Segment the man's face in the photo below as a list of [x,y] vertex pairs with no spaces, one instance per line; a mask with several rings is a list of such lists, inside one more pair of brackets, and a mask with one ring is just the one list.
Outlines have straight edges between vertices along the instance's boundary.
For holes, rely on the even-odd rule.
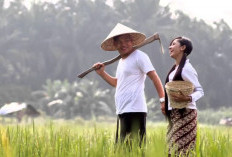
[[130,35],[128,34],[124,34],[126,35],[120,35],[116,40],[114,43],[118,51],[122,57],[127,56],[132,52],[134,51],[133,46],[133,42]]

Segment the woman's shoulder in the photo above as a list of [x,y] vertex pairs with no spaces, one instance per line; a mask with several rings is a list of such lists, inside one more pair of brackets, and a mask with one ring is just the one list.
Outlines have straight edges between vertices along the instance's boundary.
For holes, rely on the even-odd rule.
[[183,68],[183,70],[187,72],[191,72],[196,73],[196,71],[192,64],[189,62],[189,59],[187,59],[185,64]]

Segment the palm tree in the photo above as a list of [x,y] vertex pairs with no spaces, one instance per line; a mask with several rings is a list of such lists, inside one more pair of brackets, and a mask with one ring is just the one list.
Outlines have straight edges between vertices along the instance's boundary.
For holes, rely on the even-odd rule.
[[113,92],[108,89],[103,89],[99,88],[97,81],[83,80],[84,81],[70,83],[66,80],[62,82],[62,81],[58,80],[54,81],[48,80],[42,91],[38,91],[34,92],[33,96],[38,99],[36,104],[41,104],[40,106],[41,110],[45,111],[48,115],[54,118],[64,118],[69,119],[78,116],[88,119],[102,115],[109,115],[109,116],[113,115],[114,107],[114,102],[112,102],[113,98]]

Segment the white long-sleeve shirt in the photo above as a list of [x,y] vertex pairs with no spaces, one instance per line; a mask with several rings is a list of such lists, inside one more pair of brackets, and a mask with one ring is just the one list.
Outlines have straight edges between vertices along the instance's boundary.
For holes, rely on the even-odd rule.
[[[182,75],[183,80],[191,82],[194,86],[194,90],[192,94],[190,95],[192,98],[192,102],[188,103],[187,109],[188,108],[193,109],[197,109],[196,105],[196,101],[200,99],[203,95],[204,97],[204,93],[203,89],[198,80],[198,75],[196,71],[193,67],[189,61],[189,59],[187,59],[184,66],[182,70],[181,77]],[[178,68],[178,66],[176,66],[174,71],[171,72],[169,76],[169,82],[173,81],[173,78]],[[169,100],[168,109],[171,110],[172,110],[172,107],[170,106],[170,102]]]

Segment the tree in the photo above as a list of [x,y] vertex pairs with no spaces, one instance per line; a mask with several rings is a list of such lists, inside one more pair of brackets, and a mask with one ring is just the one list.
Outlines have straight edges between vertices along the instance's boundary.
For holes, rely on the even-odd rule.
[[[13,100],[19,101],[30,98],[29,91],[36,91],[40,90],[42,85],[46,84],[46,79],[57,80],[68,80],[68,82],[73,82],[77,79],[76,75],[86,69],[94,63],[99,61],[103,61],[114,57],[119,54],[116,52],[105,52],[100,48],[100,44],[115,25],[119,22],[129,26],[144,33],[149,36],[158,31],[166,52],[163,56],[160,52],[159,42],[155,42],[142,48],[150,57],[163,83],[169,69],[173,63],[168,54],[169,41],[174,37],[182,35],[186,36],[192,39],[194,46],[193,53],[190,57],[191,61],[195,66],[206,95],[202,100],[205,107],[217,107],[221,105],[229,106],[232,98],[229,94],[232,88],[231,72],[232,66],[230,62],[231,58],[231,29],[223,20],[215,24],[215,28],[211,27],[201,20],[192,19],[178,10],[175,14],[175,19],[172,15],[169,7],[161,7],[158,0],[151,0],[143,1],[139,0],[127,1],[114,0],[113,8],[107,5],[105,0],[70,0],[68,1],[60,1],[56,4],[44,2],[33,3],[30,9],[26,8],[21,1],[13,1],[8,8],[3,8],[3,1],[0,2],[0,15],[1,19],[0,28],[0,70],[1,74],[0,81],[2,88],[0,92],[4,94],[8,85],[10,91],[14,91],[15,93],[8,92],[9,96],[4,96],[3,103]],[[148,99],[157,97],[154,93],[154,87],[146,81],[146,95]],[[85,78],[99,79],[99,86],[106,90],[110,87],[94,73],[89,75]],[[114,76],[117,64],[112,65],[107,66],[107,71]],[[26,95],[22,95],[19,91],[28,91]],[[12,90],[13,86],[18,90]],[[19,97],[16,98],[17,92]]]
[[112,116],[114,110],[114,103],[112,102],[113,94],[111,90],[107,89],[103,89],[99,88],[97,81],[84,80],[78,83],[78,82],[69,83],[67,80],[63,81],[55,80],[56,81],[47,80],[47,83],[43,86],[43,90],[34,92],[33,95],[35,99],[33,100],[39,105],[37,105],[41,110],[45,111],[47,115],[56,118],[61,118],[70,119],[79,116],[88,119],[99,116],[104,115]]

